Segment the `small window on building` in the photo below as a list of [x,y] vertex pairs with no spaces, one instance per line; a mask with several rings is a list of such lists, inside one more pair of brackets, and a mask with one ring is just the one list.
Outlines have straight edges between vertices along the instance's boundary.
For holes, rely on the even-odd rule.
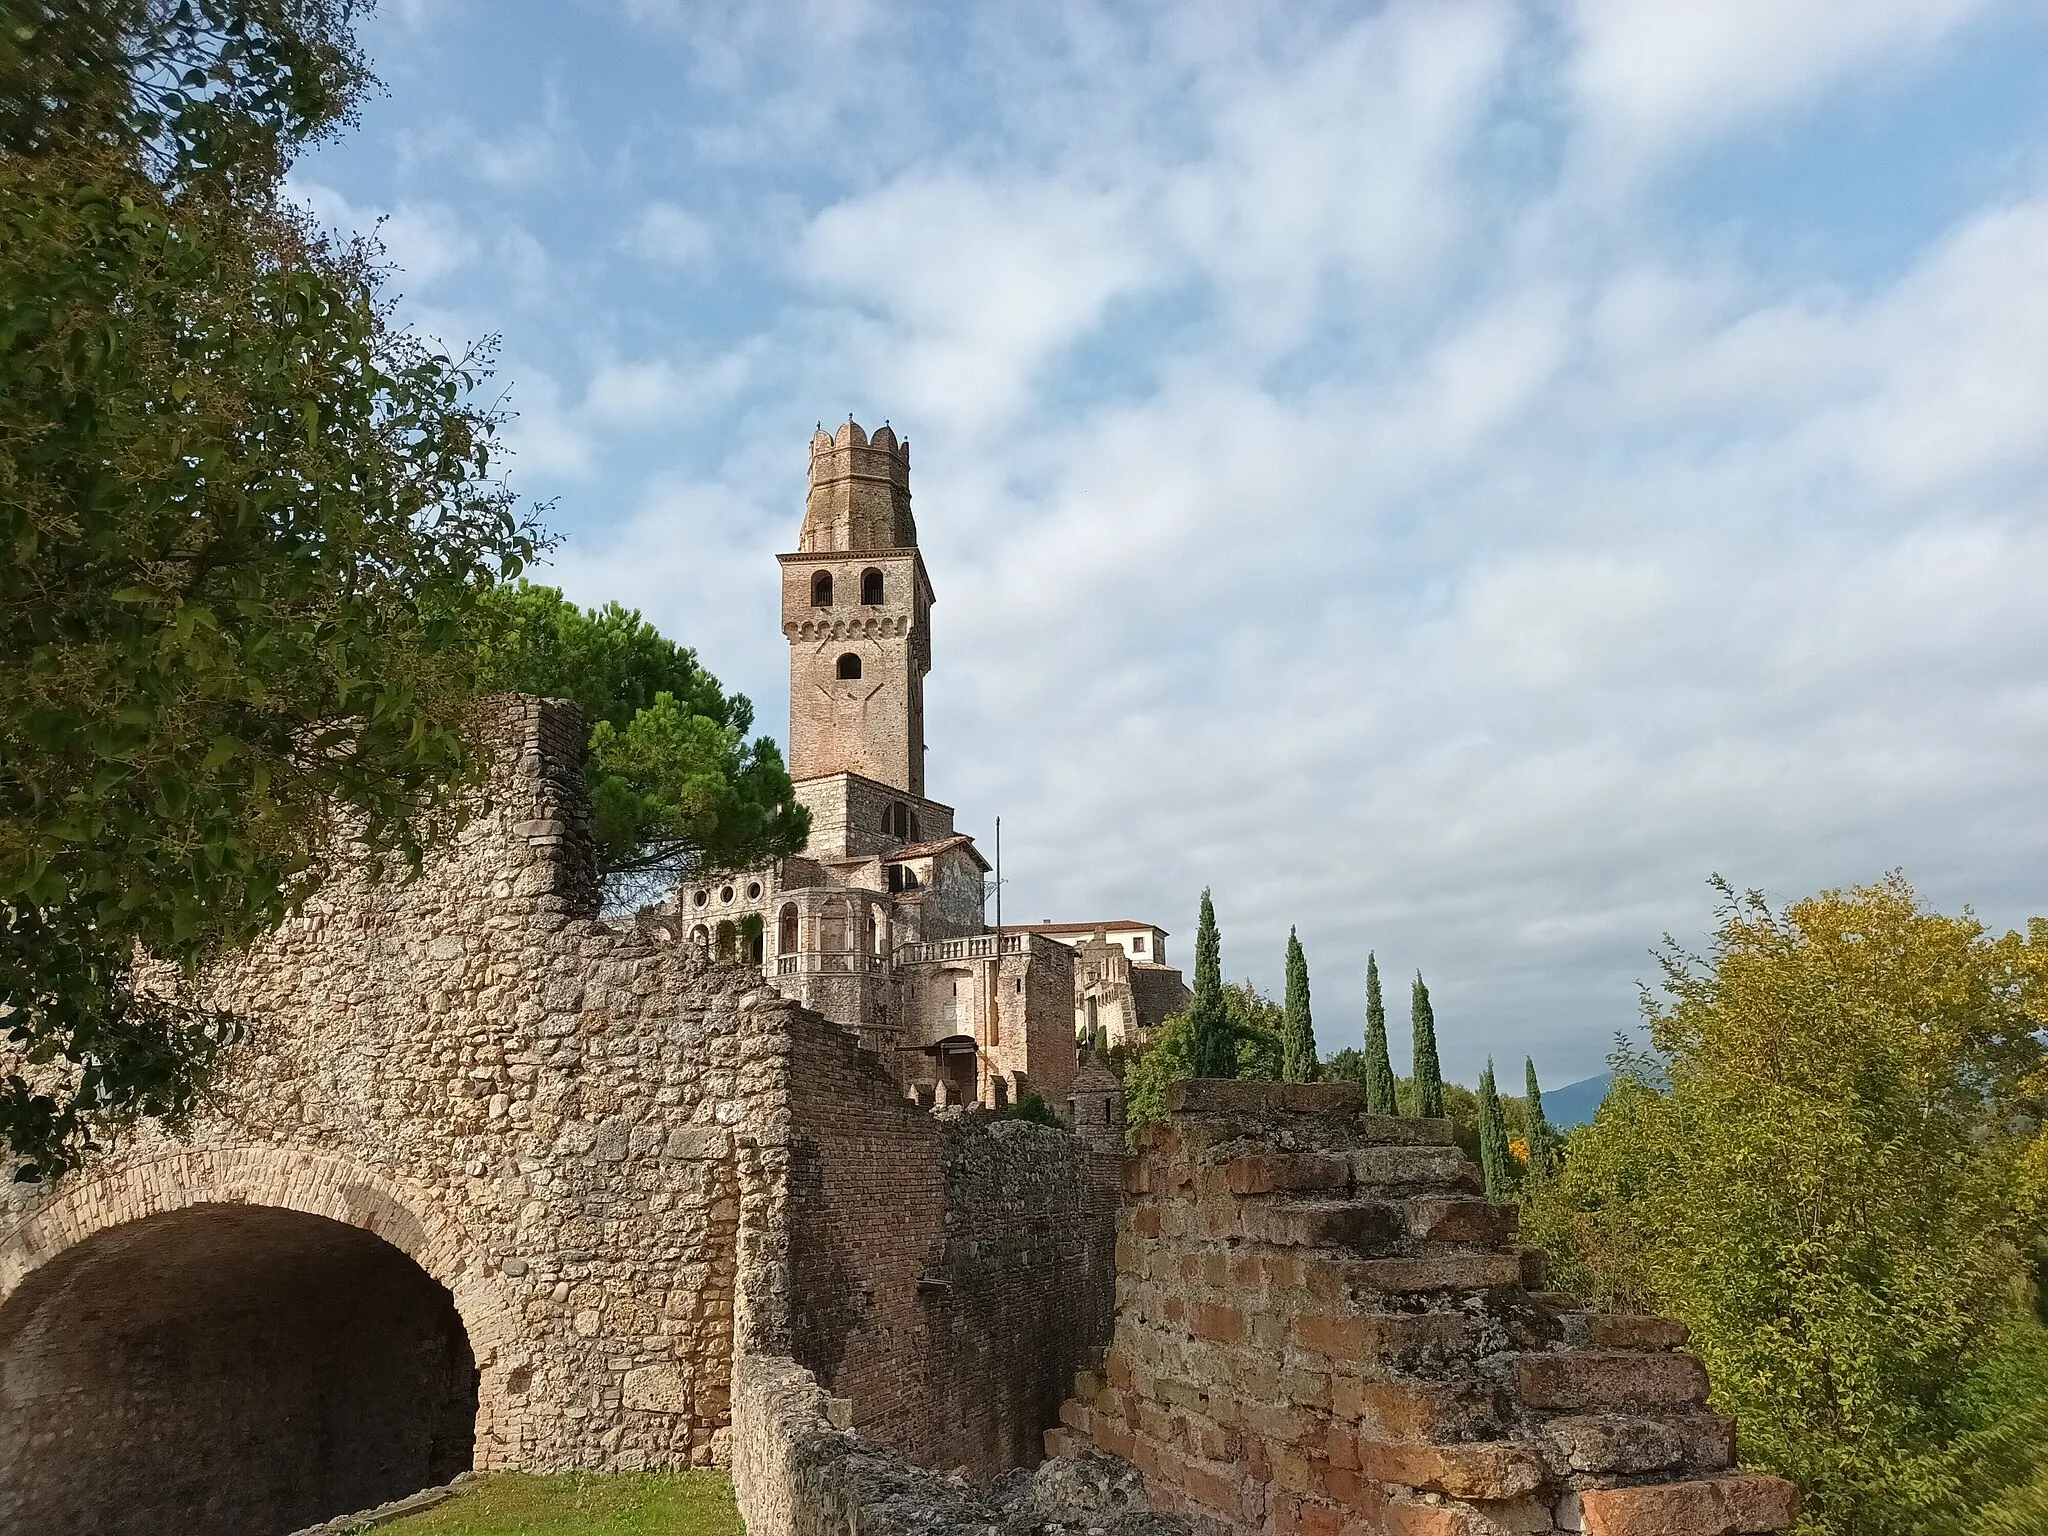
[[907,821],[908,838],[914,843],[922,840],[920,824],[917,813],[913,810],[908,812]]
[[762,893],[762,885],[756,881],[748,884],[746,893],[749,900],[758,899]]
[[1023,979],[1019,978],[1014,981],[1014,992],[1020,995],[1024,989]]
[[793,903],[784,905],[779,920],[779,953],[788,955],[798,953],[800,935],[798,910]]
[[837,660],[837,677],[841,680],[859,680],[862,676],[862,664],[860,656],[853,653],[844,653]]
[[861,583],[861,603],[865,606],[878,606],[884,604],[884,577],[880,570],[871,568],[862,572]]
[[907,805],[900,801],[889,803],[883,814],[883,830],[886,834],[902,840],[908,840],[910,831],[910,815]]
[[1132,941],[1132,952],[1143,954],[1146,950],[1146,937],[1142,935],[1135,935]]
[[826,571],[819,571],[813,577],[811,589],[812,606],[830,608],[833,604],[833,584],[831,574]]

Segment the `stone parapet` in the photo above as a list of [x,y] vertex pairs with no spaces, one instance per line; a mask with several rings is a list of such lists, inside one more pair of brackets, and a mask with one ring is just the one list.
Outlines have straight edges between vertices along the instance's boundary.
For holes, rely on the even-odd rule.
[[1721,1536],[1782,1530],[1798,1512],[1792,1484],[1734,1468],[1734,1424],[1706,1408],[1707,1380],[1678,1325],[1659,1318],[1602,1316],[1543,1286],[1541,1255],[1513,1243],[1513,1212],[1485,1201],[1476,1172],[1453,1143],[1449,1122],[1369,1116],[1355,1086],[1192,1081],[1175,1086],[1167,1122],[1148,1128],[1126,1168],[1127,1199],[1119,1221],[1116,1336],[1100,1371],[1081,1373],[1047,1449],[1061,1455],[1089,1447],[1134,1462],[1156,1507],[1180,1513],[1205,1532],[1314,1536],[1528,1536],[1557,1530],[1597,1536]]

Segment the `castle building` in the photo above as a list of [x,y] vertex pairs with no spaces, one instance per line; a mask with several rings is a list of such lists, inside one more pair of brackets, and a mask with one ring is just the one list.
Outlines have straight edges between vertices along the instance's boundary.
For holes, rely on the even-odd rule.
[[1170,1015],[1186,1010],[1193,998],[1179,970],[1167,964],[1165,930],[1153,924],[1124,920],[1104,922],[1057,923],[1047,920],[1018,930],[1056,940],[1075,949],[1074,1022],[1077,1036],[1093,1038],[1099,1028],[1107,1047],[1148,1045],[1152,1032]]
[[[820,429],[811,442],[806,511],[795,551],[780,555],[783,632],[790,648],[790,766],[797,796],[812,814],[805,851],[770,868],[684,885],[672,897],[696,942],[729,958],[752,960],[782,993],[857,1033],[863,1046],[878,1052],[909,1093],[933,1103],[1006,1105],[1033,1091],[1055,1106],[1068,1101],[1078,1068],[1076,1036],[1090,967],[1074,944],[1100,924],[989,929],[984,915],[990,865],[970,835],[955,828],[953,808],[926,795],[923,684],[932,662],[930,615],[936,594],[919,550],[909,488],[910,447],[886,425],[870,437],[851,419],[831,435]],[[1143,963],[1164,971],[1159,928],[1118,924],[1111,931],[1152,949]]]

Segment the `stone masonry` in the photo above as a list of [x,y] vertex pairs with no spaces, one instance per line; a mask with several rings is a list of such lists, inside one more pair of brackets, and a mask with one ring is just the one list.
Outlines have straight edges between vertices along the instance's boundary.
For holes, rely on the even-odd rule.
[[[581,765],[584,725],[571,705],[506,697],[478,725],[498,745],[485,809],[410,882],[335,881],[280,931],[209,979],[252,1031],[187,1141],[140,1133],[49,1190],[13,1189],[0,1207],[0,1529],[268,1536],[424,1487],[463,1469],[640,1469],[710,1463],[726,1454],[735,1352],[788,1357],[820,1374],[872,1441],[996,1470],[1030,1449],[1108,1317],[1115,1165],[1057,1131],[925,1114],[849,1032],[781,997],[751,967],[717,964],[659,919],[601,920]],[[937,1370],[908,1397],[893,1381]]]
[[1782,1479],[1734,1471],[1735,1425],[1704,1407],[1708,1383],[1679,1326],[1656,1317],[1599,1315],[1542,1286],[1540,1255],[1512,1245],[1511,1212],[1486,1201],[1446,1122],[1366,1116],[1355,1086],[1193,1082],[1176,1086],[1171,1119],[1148,1129],[1127,1168],[1128,1201],[1120,1217],[1116,1335],[1100,1372],[1083,1372],[1048,1447],[1061,1453],[1087,1446],[1135,1462],[1154,1503],[1211,1532],[1283,1536],[1526,1536],[1556,1530],[1602,1536],[1717,1536],[1781,1530],[1796,1517],[1796,1492]]

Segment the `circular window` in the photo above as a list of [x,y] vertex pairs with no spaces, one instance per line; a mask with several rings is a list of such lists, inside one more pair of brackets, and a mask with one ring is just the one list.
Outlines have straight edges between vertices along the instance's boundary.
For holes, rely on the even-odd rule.
[[746,893],[749,900],[758,899],[762,893],[762,885],[758,882],[749,882]]
[[708,892],[699,888],[694,894],[694,904],[700,907],[706,904],[708,899]]
[[729,903],[734,899],[734,889],[730,886],[724,886],[720,892],[720,898],[721,902]]

